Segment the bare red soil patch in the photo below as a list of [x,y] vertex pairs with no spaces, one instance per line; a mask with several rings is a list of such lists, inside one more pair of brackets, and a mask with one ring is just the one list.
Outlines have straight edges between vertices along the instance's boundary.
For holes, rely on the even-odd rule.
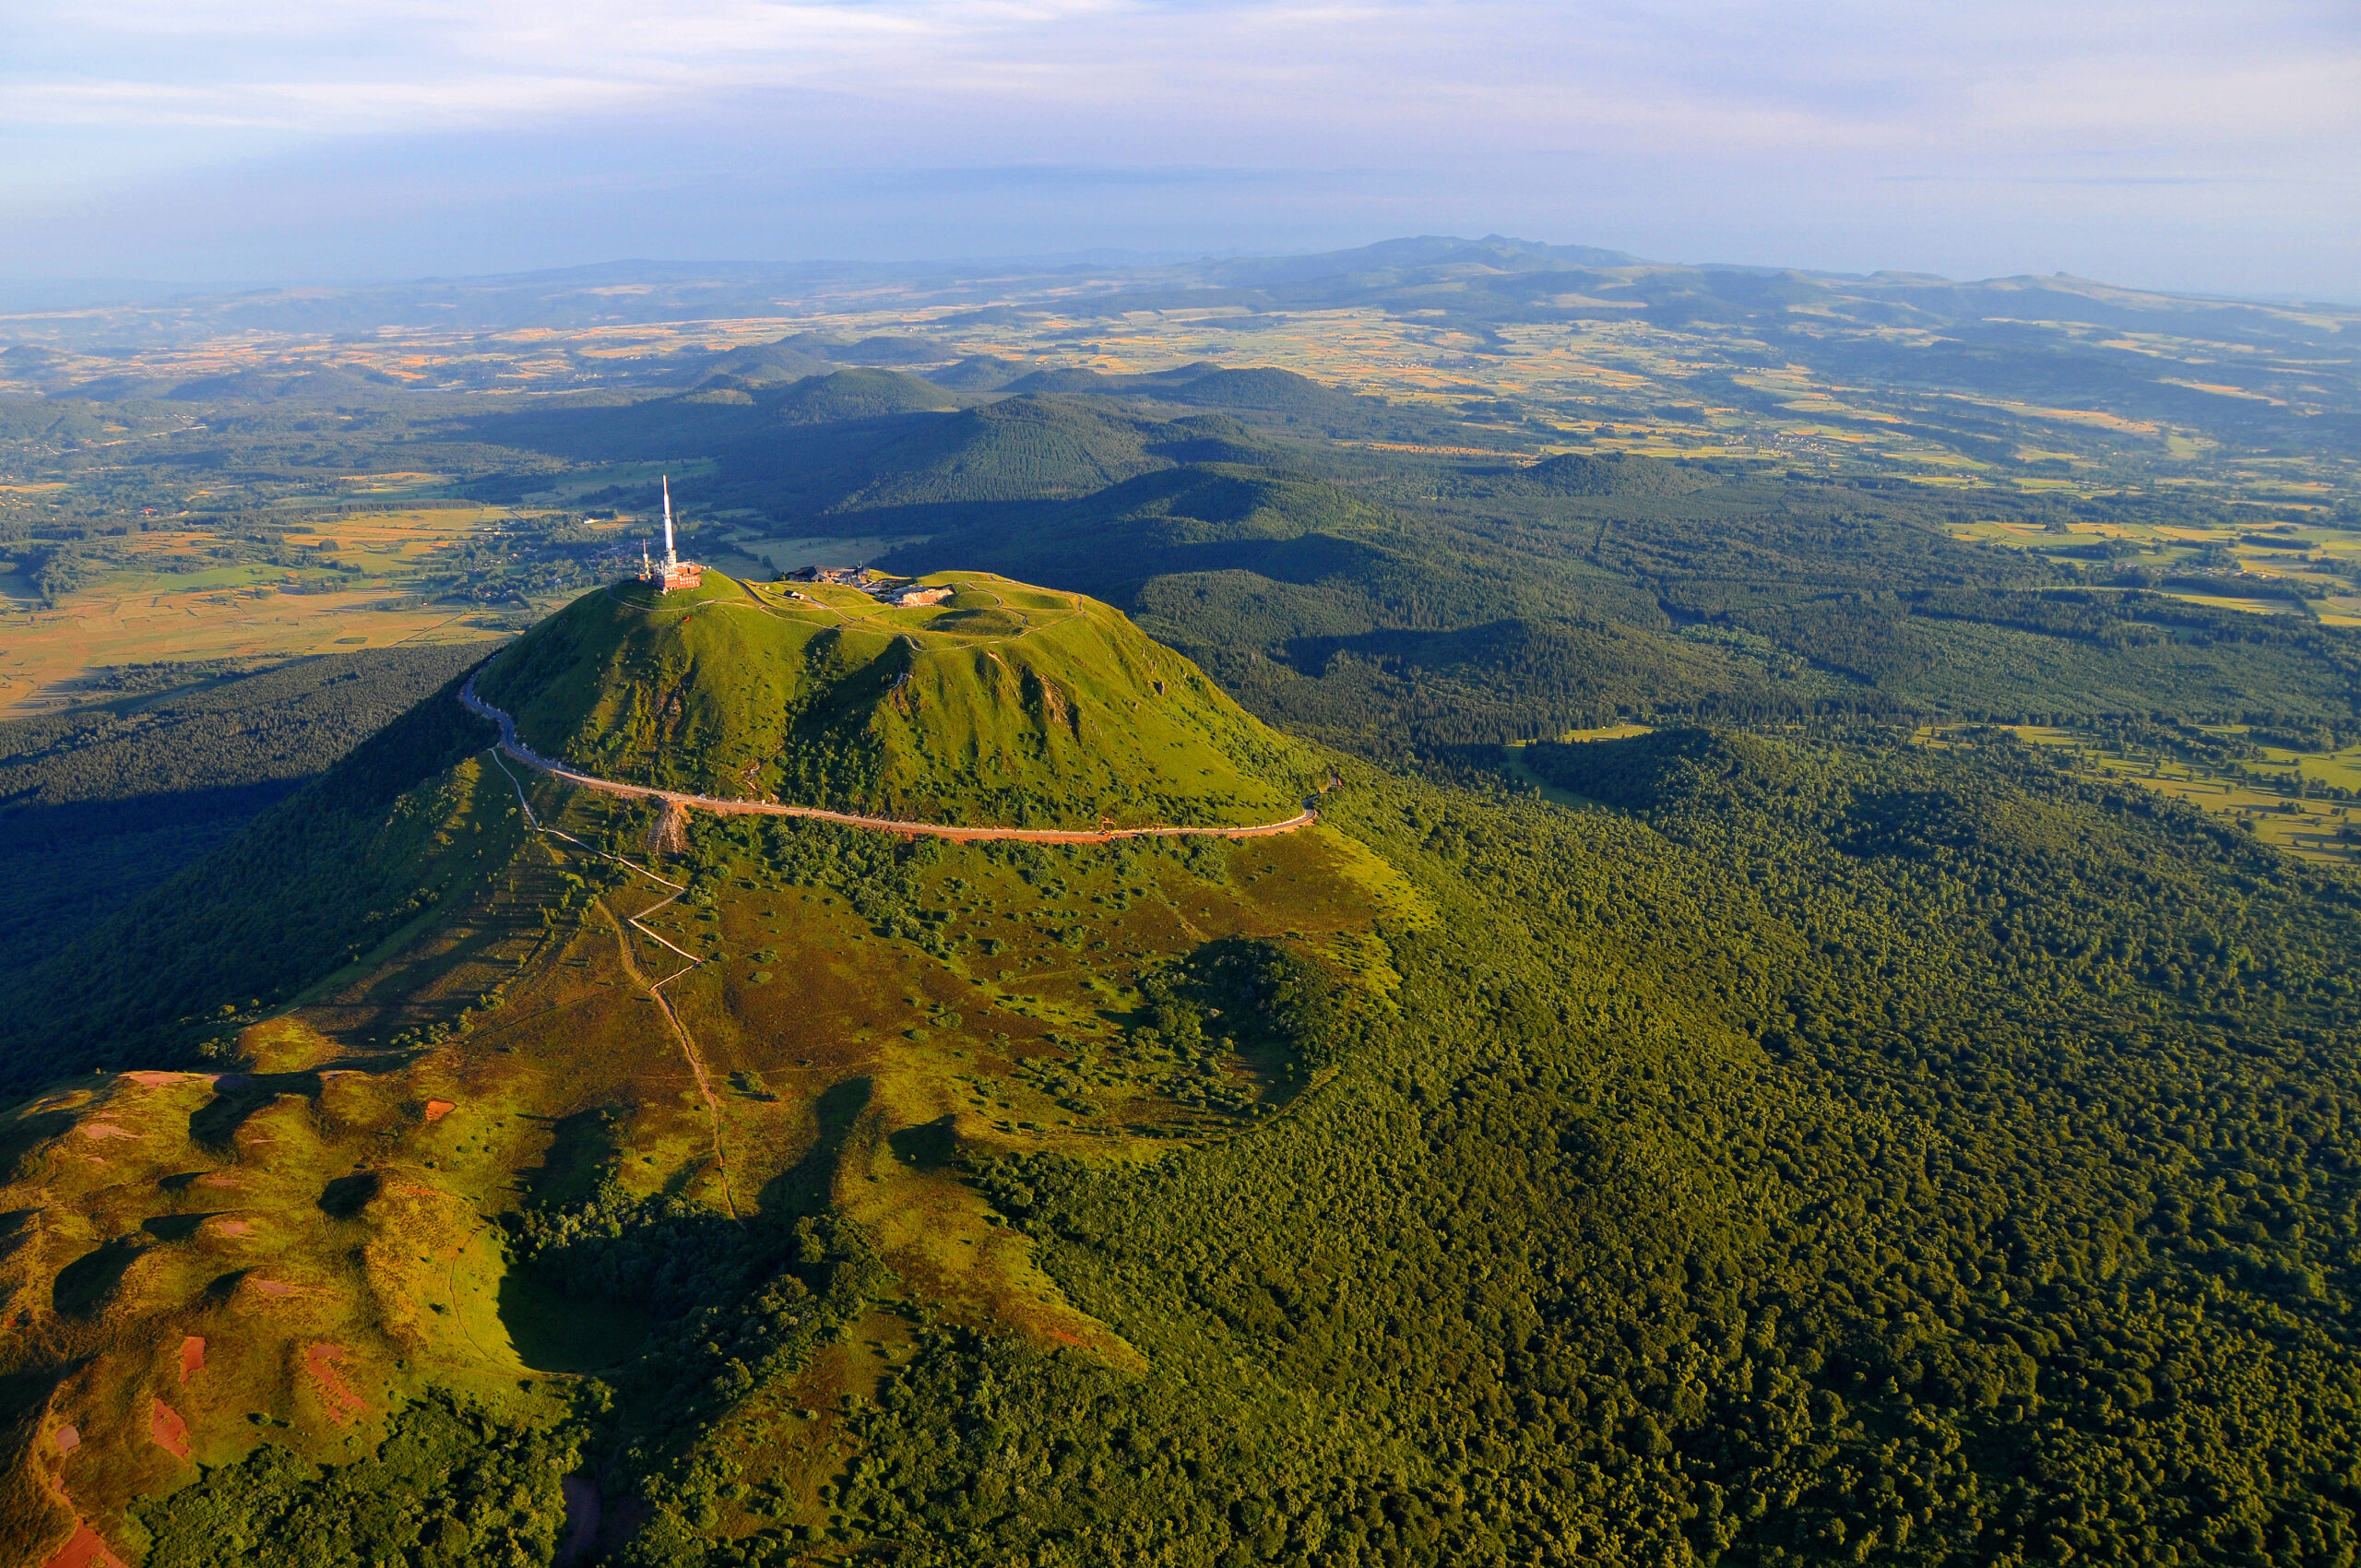
[[166,1071],[143,1070],[125,1073],[121,1075],[129,1082],[145,1087],[160,1087],[201,1078],[208,1079],[213,1075],[208,1075]]
[[430,1099],[425,1105],[424,1119],[430,1123],[438,1121],[456,1108],[454,1102],[437,1099]]
[[191,1454],[189,1431],[184,1419],[162,1400],[151,1398],[150,1432],[151,1440],[177,1458],[186,1461]]
[[214,1172],[199,1178],[197,1184],[208,1188],[225,1189],[236,1188],[241,1184],[235,1175],[226,1172]]
[[254,1233],[255,1226],[251,1221],[235,1219],[224,1219],[215,1222],[213,1228],[219,1234],[235,1237],[248,1236]]
[[58,1426],[53,1434],[53,1440],[60,1454],[70,1454],[80,1445],[81,1437],[77,1428],[71,1424]]
[[304,1369],[314,1380],[332,1419],[340,1424],[348,1423],[367,1413],[368,1406],[341,1378],[335,1363],[350,1354],[342,1347],[323,1343],[311,1346],[304,1353]]
[[44,1563],[44,1568],[128,1568],[125,1563],[89,1525],[77,1520],[75,1534]]
[[204,1370],[207,1340],[200,1336],[190,1336],[184,1338],[180,1351],[179,1362],[180,1381],[184,1386],[192,1375]]
[[96,1140],[132,1138],[138,1134],[113,1123],[97,1122],[82,1123],[79,1130],[83,1136]]

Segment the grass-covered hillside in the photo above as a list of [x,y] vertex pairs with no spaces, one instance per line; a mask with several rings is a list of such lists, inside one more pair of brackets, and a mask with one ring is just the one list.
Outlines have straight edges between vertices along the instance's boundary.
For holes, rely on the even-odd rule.
[[1311,759],[1238,708],[1185,659],[1151,641],[1107,605],[980,573],[944,572],[926,580],[956,589],[939,605],[895,610],[852,588],[744,584],[709,573],[701,590],[667,596],[633,583],[590,593],[493,659],[479,678],[480,693],[512,714],[529,745],[599,777],[715,796],[848,809],[892,817],[975,826],[1249,825],[1291,817],[1320,778]]

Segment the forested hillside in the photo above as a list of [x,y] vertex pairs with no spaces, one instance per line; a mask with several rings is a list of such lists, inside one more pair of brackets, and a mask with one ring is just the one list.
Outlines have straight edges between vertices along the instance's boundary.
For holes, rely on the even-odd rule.
[[167,689],[101,701],[53,716],[0,722],[0,962],[16,967],[55,954],[115,909],[231,837],[259,812],[319,773],[479,656],[470,649],[433,647],[299,659],[255,673],[177,671],[171,667],[124,672],[125,684],[160,682]]
[[[1288,1046],[1335,1070],[1282,1117],[1136,1163],[907,1139],[909,1158],[953,1167],[1033,1248],[1063,1299],[1121,1337],[1122,1365],[939,1305],[931,1281],[810,1188],[740,1217],[603,1193],[519,1211],[518,1253],[668,1326],[610,1380],[617,1413],[581,1429],[653,1510],[613,1560],[633,1564],[771,1563],[872,1554],[915,1563],[2019,1561],[2335,1562],[2355,1542],[2361,1387],[2349,1325],[2356,1250],[2355,889],[2139,793],[2082,787],[2004,739],[1929,753],[1870,730],[1786,740],[1678,729],[1545,752],[1533,770],[1602,804],[1569,810],[1490,777],[1425,784],[1351,764],[1331,814],[1415,886],[1422,909],[1382,929],[1391,980],[1372,994],[1332,969],[1243,994]],[[884,933],[976,874],[963,859],[896,869],[717,826],[694,852],[717,886],[787,882],[858,899]],[[845,1402],[817,1495],[790,1469],[807,1378],[870,1301],[908,1339],[873,1392]],[[199,1517],[254,1540],[334,1491],[231,1470],[142,1512],[160,1539],[183,1539]],[[1168,1042],[1235,1028],[1232,992],[1174,986],[1132,1028]],[[1056,877],[1094,875],[1080,849],[1051,857]],[[485,1426],[486,1463],[525,1439]]]
[[872,1445],[841,1496],[847,1516],[924,1562],[1020,1553],[1075,1562],[1191,1538],[1205,1562],[1987,1561],[2329,1562],[2354,1549],[2361,1406],[2349,1320],[2355,1242],[2352,953],[2361,924],[2353,890],[2126,795],[2079,790],[2010,749],[1927,756],[1876,746],[1778,743],[1696,732],[1584,747],[1580,779],[1628,806],[1569,814],[1529,801],[1358,781],[1350,815],[1444,911],[1436,929],[1394,934],[1401,1012],[1364,1036],[1319,1104],[1257,1137],[1136,1174],[1046,1159],[985,1170],[986,1188],[1043,1241],[1051,1275],[1138,1343],[1159,1372],[1142,1384],[955,1329],[942,1333],[864,1423]]

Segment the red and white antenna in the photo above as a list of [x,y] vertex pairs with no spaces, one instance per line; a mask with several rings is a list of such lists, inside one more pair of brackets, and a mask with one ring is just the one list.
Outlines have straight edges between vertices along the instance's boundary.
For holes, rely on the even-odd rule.
[[662,476],[664,520],[667,563],[668,570],[677,567],[678,563],[675,549],[672,516],[669,494],[669,475]]

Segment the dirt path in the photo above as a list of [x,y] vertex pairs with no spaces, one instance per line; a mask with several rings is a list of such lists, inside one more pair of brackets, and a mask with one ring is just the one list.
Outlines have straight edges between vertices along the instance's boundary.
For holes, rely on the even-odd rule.
[[[565,833],[540,824],[517,779],[495,755],[494,760],[514,787],[528,828],[539,835],[562,840],[586,854],[612,861],[670,890],[665,897],[635,913],[617,918],[601,898],[592,900],[615,926],[623,968],[633,981],[645,989],[662,1013],[678,1043],[708,1112],[712,1129],[714,1154],[728,1213],[737,1218],[723,1137],[721,1106],[691,1036],[660,988],[701,967],[705,961],[670,942],[644,921],[684,895],[687,887],[666,880],[628,861],[596,849]],[[629,931],[635,930],[687,961],[687,967],[651,983],[637,967],[629,946]]]
[[577,786],[623,797],[652,800],[721,815],[753,814],[810,818],[857,827],[964,842],[1011,840],[1039,843],[1101,843],[1130,838],[1202,837],[1239,839],[1288,833],[1316,822],[1318,812],[1310,806],[1283,822],[1245,826],[1156,826],[1091,830],[1031,829],[1013,827],[970,827],[863,815],[818,808],[686,794],[599,778],[536,754],[522,742],[508,714],[476,695],[472,677],[459,694],[459,700],[471,711],[496,723],[502,735],[498,750],[538,771]]

